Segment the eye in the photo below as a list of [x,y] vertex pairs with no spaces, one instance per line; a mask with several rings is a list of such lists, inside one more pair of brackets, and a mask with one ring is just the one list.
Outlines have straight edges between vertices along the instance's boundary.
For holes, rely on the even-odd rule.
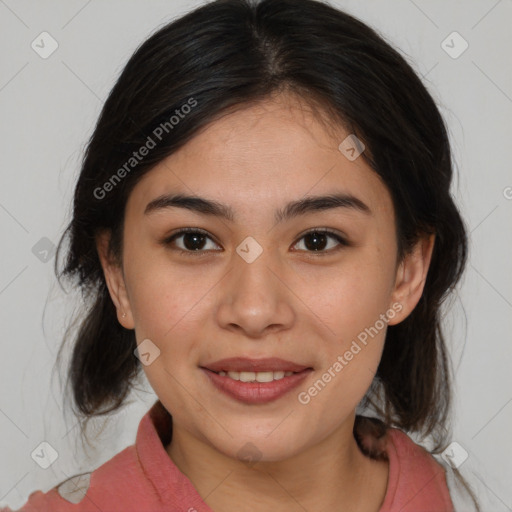
[[213,241],[206,231],[196,228],[183,228],[161,242],[165,245],[174,245],[176,241],[181,239],[181,247],[179,243],[177,249],[180,253],[193,256],[198,255],[206,250],[212,250],[207,247],[205,249],[205,241],[209,239],[209,240]]
[[[306,233],[299,239],[300,243],[295,244],[299,246],[301,242],[305,248],[306,252],[316,253],[316,255],[323,256],[339,250],[343,247],[350,244],[339,234],[330,230],[321,228],[316,228]],[[327,251],[325,246],[329,246],[328,240],[331,239],[338,243],[331,244]]]
[[[161,242],[166,246],[171,246],[176,245],[176,250],[188,256],[200,256],[206,252],[217,251],[217,249],[209,247],[207,241],[210,240],[215,246],[219,247],[208,234],[206,231],[198,228],[182,228]],[[320,256],[326,255],[339,250],[343,247],[351,245],[339,233],[322,228],[316,228],[306,233],[295,243],[293,247],[303,244],[304,249],[298,249]],[[330,238],[331,244],[328,243]]]

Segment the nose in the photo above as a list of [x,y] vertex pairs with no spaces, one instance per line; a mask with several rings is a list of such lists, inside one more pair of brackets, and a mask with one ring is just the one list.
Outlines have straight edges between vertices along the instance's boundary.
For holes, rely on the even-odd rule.
[[268,331],[274,333],[291,328],[295,319],[295,312],[293,306],[293,278],[276,259],[271,258],[271,251],[264,251],[257,259],[249,263],[237,254],[234,254],[231,271],[227,273],[221,284],[221,293],[220,302],[217,312],[217,321],[222,328],[233,331],[238,331],[247,337],[254,338],[263,338]]

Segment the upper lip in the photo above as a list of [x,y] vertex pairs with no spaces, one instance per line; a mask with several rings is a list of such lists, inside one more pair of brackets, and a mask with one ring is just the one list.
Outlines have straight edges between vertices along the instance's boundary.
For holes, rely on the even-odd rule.
[[289,361],[278,358],[270,358],[254,359],[239,357],[235,357],[224,359],[203,365],[202,367],[215,372],[225,371],[252,372],[275,371],[286,371],[299,372],[309,368],[308,366],[302,365]]

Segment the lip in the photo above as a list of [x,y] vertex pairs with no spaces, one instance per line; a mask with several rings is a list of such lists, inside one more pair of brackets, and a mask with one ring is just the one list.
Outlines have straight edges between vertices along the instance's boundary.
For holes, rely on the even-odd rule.
[[[229,397],[245,404],[264,404],[279,399],[301,384],[314,369],[310,367],[279,358],[267,358],[255,359],[239,357],[233,357],[206,364],[200,367],[214,387]],[[227,376],[222,376],[217,373],[222,372],[254,372],[273,371],[294,372],[294,374],[281,379],[263,383],[257,382],[245,382],[234,380]]]
[[234,357],[215,361],[215,362],[202,365],[201,368],[214,372],[227,371],[239,371],[259,372],[268,371],[284,371],[301,372],[311,367],[306,366],[282,359],[278,358],[270,358],[254,359],[239,357]]

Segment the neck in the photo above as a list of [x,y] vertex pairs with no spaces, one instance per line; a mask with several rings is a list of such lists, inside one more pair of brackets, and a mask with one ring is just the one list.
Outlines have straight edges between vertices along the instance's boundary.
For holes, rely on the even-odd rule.
[[285,460],[244,462],[227,456],[178,426],[173,426],[173,439],[166,449],[169,455],[176,465],[191,481],[204,501],[216,512],[246,511],[256,512],[272,510],[273,512],[315,510],[349,510],[355,512],[378,512],[385,496],[388,476],[388,462],[371,460],[361,452],[352,433],[354,421],[353,415],[341,427],[319,443]]

